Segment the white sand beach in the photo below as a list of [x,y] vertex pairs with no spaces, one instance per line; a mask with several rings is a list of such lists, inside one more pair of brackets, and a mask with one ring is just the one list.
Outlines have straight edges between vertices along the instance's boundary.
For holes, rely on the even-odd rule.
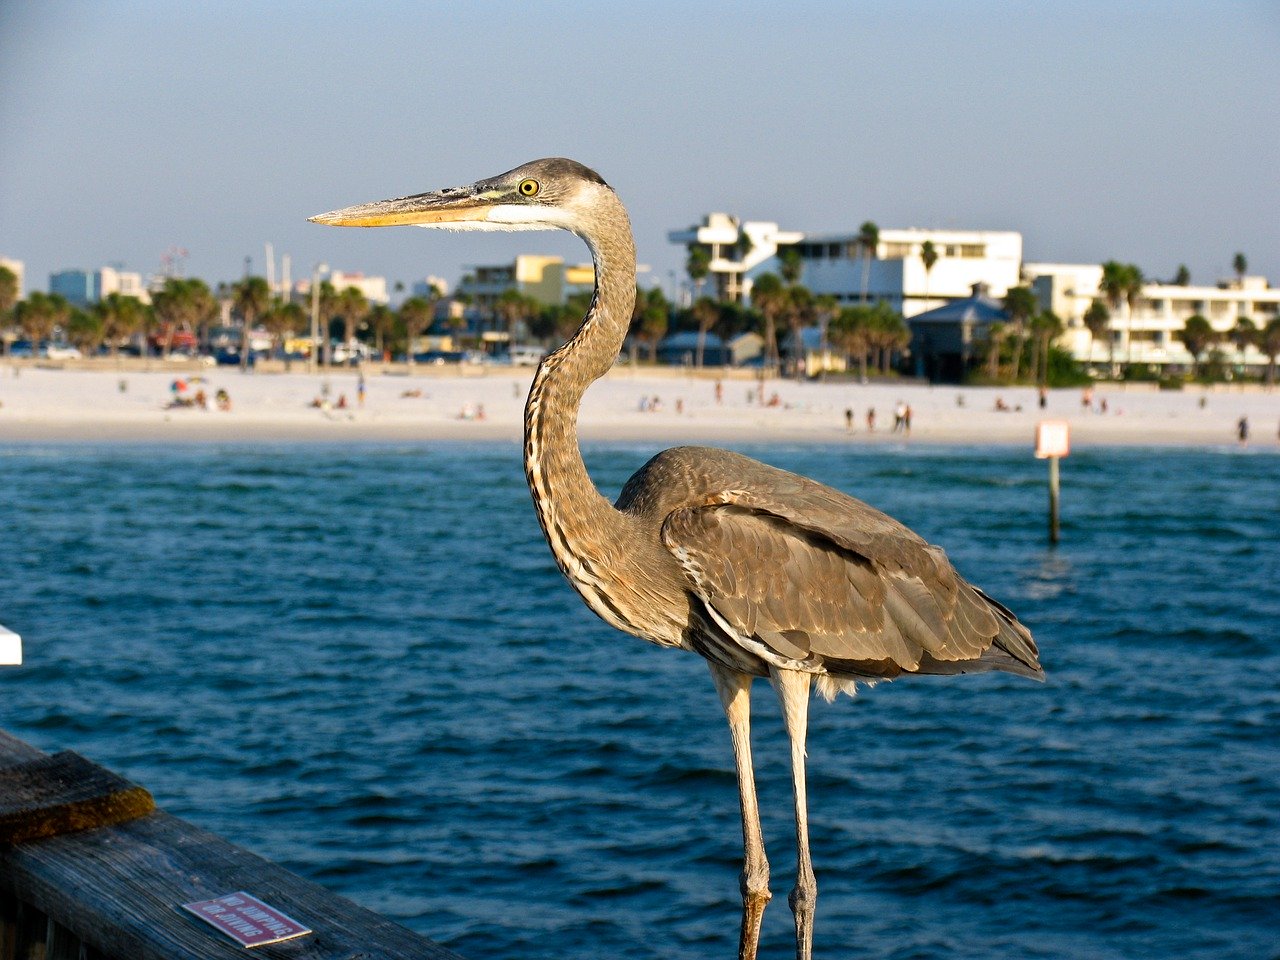
[[[806,383],[771,378],[765,385],[766,398],[777,394],[778,405],[761,407],[754,395],[756,380],[722,378],[722,402],[716,402],[716,376],[620,366],[588,391],[580,420],[580,436],[592,440],[832,443],[1031,444],[1038,419],[1068,420],[1074,448],[1096,445],[1235,445],[1238,419],[1249,418],[1251,447],[1280,450],[1280,392],[1225,387],[1165,392],[1142,386],[1099,385],[1093,389],[1094,409],[1083,409],[1081,389],[1052,390],[1042,411],[1032,388],[983,388],[846,382]],[[532,374],[531,368],[366,369],[364,405],[359,404],[355,371],[269,373],[220,368],[178,372],[155,362],[146,370],[135,368],[53,369],[36,365],[0,364],[0,442],[92,441],[96,442],[510,440],[520,438],[523,402]],[[187,380],[187,398],[203,389],[208,408],[170,406],[177,379]],[[894,409],[901,402],[912,407],[911,434],[893,433]],[[230,395],[230,410],[217,410],[213,397],[220,388]],[[641,398],[660,398],[658,410],[641,411]],[[867,429],[867,410],[876,410],[875,431]],[[312,406],[328,385],[327,406]],[[847,430],[845,410],[853,410],[854,430]],[[1011,409],[996,411],[997,396]]]

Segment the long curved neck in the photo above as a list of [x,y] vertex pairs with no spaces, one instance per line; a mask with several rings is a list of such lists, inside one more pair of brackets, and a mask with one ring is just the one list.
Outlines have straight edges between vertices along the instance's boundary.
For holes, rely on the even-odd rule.
[[527,479],[542,528],[561,568],[574,580],[571,568],[583,560],[583,551],[606,541],[606,532],[621,522],[620,515],[595,487],[588,475],[577,440],[577,416],[586,388],[612,368],[627,333],[635,299],[635,250],[629,221],[623,205],[610,190],[602,193],[602,207],[590,231],[580,233],[592,252],[596,284],[594,297],[582,324],[570,340],[542,361],[534,378],[525,409],[525,463]]

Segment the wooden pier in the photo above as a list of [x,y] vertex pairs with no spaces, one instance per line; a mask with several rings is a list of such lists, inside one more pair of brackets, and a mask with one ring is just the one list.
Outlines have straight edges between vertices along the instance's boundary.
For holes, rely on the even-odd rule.
[[[463,960],[457,954],[189,823],[157,810],[146,791],[72,753],[48,755],[0,730],[0,960],[218,960],[251,955],[269,960]],[[249,950],[183,906],[244,891],[309,929],[306,934]]]

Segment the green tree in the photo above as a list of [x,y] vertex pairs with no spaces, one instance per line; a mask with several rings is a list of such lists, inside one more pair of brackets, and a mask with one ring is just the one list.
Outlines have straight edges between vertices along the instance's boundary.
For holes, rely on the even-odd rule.
[[687,248],[688,253],[685,268],[687,274],[694,285],[697,295],[701,295],[703,285],[710,271],[711,256],[710,251],[704,244],[692,243]]
[[200,340],[206,327],[218,314],[217,302],[206,283],[202,279],[170,277],[165,279],[161,289],[153,295],[152,304],[155,315],[160,324],[163,337],[162,354],[166,359],[170,355],[175,334],[179,329],[190,331]]
[[1268,358],[1267,376],[1266,381],[1269,389],[1274,387],[1276,378],[1277,358],[1280,354],[1280,317],[1274,317],[1267,322],[1260,331],[1257,342],[1258,349]]
[[798,249],[793,245],[789,245],[779,248],[777,255],[779,263],[779,272],[785,283],[792,285],[798,282],[803,272],[803,259]]
[[871,323],[872,309],[862,304],[844,308],[833,318],[831,328],[834,341],[849,356],[858,356],[861,379],[865,382],[868,377],[868,359],[871,347]]
[[638,291],[630,329],[633,337],[638,341],[648,345],[650,362],[656,359],[656,348],[661,339],[666,335],[670,320],[670,305],[659,287],[654,287],[646,291]]
[[704,366],[705,344],[707,334],[716,324],[720,316],[720,312],[716,303],[707,297],[700,297],[693,305],[690,312],[693,319],[697,325],[697,344],[695,354],[695,365],[699,370]]
[[1094,343],[1105,337],[1108,348],[1109,362],[1110,369],[1114,369],[1114,338],[1111,333],[1110,326],[1111,314],[1104,302],[1095,299],[1084,315],[1083,320],[1085,327],[1089,330]]
[[152,309],[136,298],[118,293],[110,293],[96,304],[94,309],[100,321],[103,335],[111,345],[112,355],[117,355],[120,342],[141,335],[143,339],[143,349],[146,349],[145,337],[153,317]]
[[1017,382],[1019,378],[1022,353],[1027,336],[1027,323],[1038,311],[1038,300],[1029,286],[1016,286],[1008,289],[1003,300],[1003,306],[1010,319],[1014,344],[1012,374],[1013,381]]
[[920,254],[925,273],[925,301],[927,306],[929,298],[929,293],[931,270],[940,257],[932,240],[927,239],[922,243]]
[[14,308],[15,323],[32,344],[32,355],[37,356],[41,341],[50,339],[55,329],[63,324],[70,316],[70,306],[64,298],[57,294],[48,294],[38,291],[32,291],[26,299],[17,303]]
[[11,313],[19,299],[19,287],[17,274],[6,266],[0,265],[0,328],[8,325]]
[[368,317],[368,322],[374,334],[374,350],[375,358],[380,360],[387,355],[387,344],[394,335],[398,322],[397,313],[388,306],[383,304],[377,304],[372,307]]
[[74,309],[65,324],[67,339],[87,356],[95,354],[103,343],[103,320],[96,312]]
[[1109,260],[1102,265],[1102,276],[1098,287],[1113,311],[1125,306],[1127,357],[1132,358],[1132,312],[1139,296],[1144,282],[1142,271],[1135,265]]
[[509,288],[502,293],[495,303],[495,311],[504,324],[508,337],[508,344],[515,344],[517,337],[517,330],[521,322],[526,321],[541,310],[541,303],[513,288]]
[[857,241],[862,260],[861,302],[865,304],[868,299],[870,261],[875,257],[879,242],[879,227],[872,221],[866,221],[860,226]]
[[1233,258],[1233,269],[1237,275],[1238,281],[1242,283],[1248,269],[1248,262],[1244,252],[1237,252]]
[[272,299],[271,290],[265,278],[258,276],[248,276],[233,284],[232,289],[233,308],[239,313],[242,325],[240,356],[240,365],[242,372],[248,369],[251,346],[251,332],[255,323],[269,309]]
[[1000,358],[1001,347],[1008,334],[1008,328],[1006,324],[998,320],[989,324],[986,332],[988,375],[991,381],[999,380]]
[[417,347],[417,340],[430,324],[435,315],[436,303],[442,298],[438,287],[432,286],[427,297],[412,297],[402,302],[399,313],[400,320],[404,328],[407,342],[406,351],[407,362],[411,368],[415,364],[414,353]]
[[868,327],[871,345],[878,357],[877,365],[881,375],[887,375],[890,371],[894,354],[904,349],[911,342],[910,330],[902,316],[882,300],[870,307]]
[[1032,379],[1041,386],[1047,385],[1049,369],[1049,355],[1051,346],[1054,340],[1061,335],[1065,328],[1060,318],[1050,311],[1044,311],[1033,317],[1030,323],[1034,347],[1032,358]]
[[338,292],[335,310],[343,321],[343,341],[346,352],[346,364],[351,367],[357,364],[357,354],[355,348],[357,339],[356,331],[368,316],[371,310],[371,304],[361,290],[353,286],[349,286]]
[[764,322],[764,362],[766,367],[778,365],[777,327],[778,320],[784,317],[789,307],[789,294],[780,277],[772,273],[764,273],[755,279],[751,292],[751,304],[761,315]]
[[276,300],[262,315],[261,320],[262,324],[278,343],[285,361],[286,370],[291,368],[291,359],[287,350],[286,341],[307,327],[309,323],[309,314],[300,304],[292,302],[283,302]]
[[1209,321],[1201,315],[1197,314],[1187,319],[1182,330],[1177,333],[1178,337],[1192,356],[1196,375],[1200,373],[1200,356],[1217,341],[1217,334],[1213,329]]
[[1188,286],[1191,281],[1191,275],[1189,270],[1185,264],[1180,264],[1177,270],[1173,281],[1174,285],[1181,286]]
[[1242,377],[1244,373],[1247,349],[1258,342],[1259,334],[1259,329],[1252,319],[1246,316],[1240,316],[1229,335],[1232,342],[1236,347],[1239,354],[1240,369]]

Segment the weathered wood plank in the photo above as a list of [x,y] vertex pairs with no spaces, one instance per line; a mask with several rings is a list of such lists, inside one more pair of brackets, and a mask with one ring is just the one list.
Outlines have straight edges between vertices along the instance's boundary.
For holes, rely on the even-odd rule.
[[[252,950],[261,959],[291,958],[306,960],[462,960],[453,952],[193,825],[158,810],[128,823],[0,848],[0,887],[43,913],[107,957],[134,960],[217,960],[245,956],[245,950],[185,911],[179,905],[244,889],[316,931],[312,935]],[[0,765],[44,755],[36,749],[0,731]]]

